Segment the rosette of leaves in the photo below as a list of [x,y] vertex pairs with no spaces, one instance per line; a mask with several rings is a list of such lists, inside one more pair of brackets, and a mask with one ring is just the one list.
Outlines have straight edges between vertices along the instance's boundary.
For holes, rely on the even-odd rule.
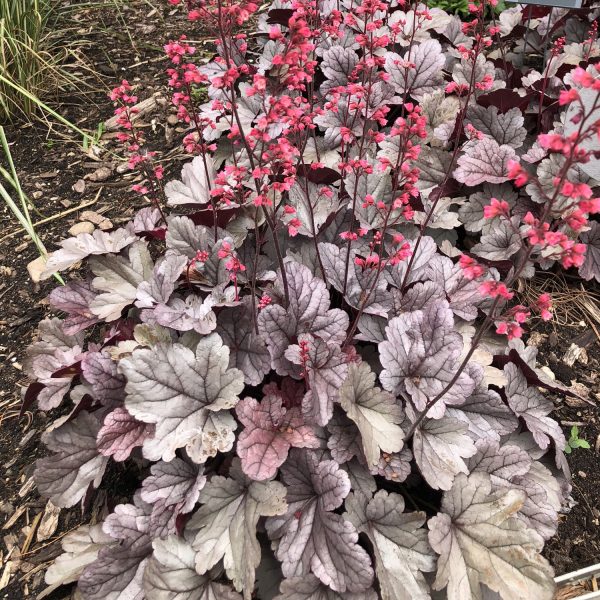
[[[77,529],[63,538],[63,553],[46,574],[51,589],[76,581],[84,600],[251,600],[424,600],[435,596],[456,600],[550,600],[553,595],[552,569],[539,552],[554,532],[569,489],[562,430],[550,415],[554,405],[540,390],[562,391],[536,367],[535,350],[486,334],[477,353],[468,351],[491,302],[457,265],[456,255],[468,247],[490,267],[485,277],[496,282],[523,250],[518,229],[482,214],[490,196],[503,197],[517,215],[536,204],[508,181],[507,164],[518,153],[542,161],[524,122],[528,85],[484,58],[470,65],[456,49],[471,42],[457,20],[438,9],[413,38],[405,28],[419,16],[393,9],[381,26],[401,31],[397,43],[382,51],[371,104],[397,110],[402,97],[423,102],[430,123],[413,166],[419,170],[414,222],[397,212],[381,246],[391,255],[392,236],[404,235],[410,258],[364,269],[374,233],[387,225],[376,205],[393,201],[397,174],[389,167],[404,151],[386,139],[365,136],[363,158],[374,172],[357,176],[338,168],[345,136],[386,129],[393,123],[358,117],[350,129],[346,125],[350,97],[332,111],[327,102],[354,80],[362,21],[355,15],[339,24],[341,35],[320,37],[314,54],[321,87],[314,90],[314,102],[323,110],[303,144],[283,121],[268,135],[297,142],[298,162],[294,184],[271,195],[271,206],[257,207],[247,197],[255,183],[248,147],[232,145],[226,137],[234,120],[220,119],[210,133],[218,152],[185,165],[181,180],[165,187],[172,213],[146,207],[121,229],[68,238],[48,261],[46,276],[82,261],[83,271],[50,295],[50,305],[62,315],[44,320],[24,366],[32,380],[23,403],[61,414],[44,435],[49,454],[36,463],[35,479],[41,493],[62,508],[88,502],[109,472],[113,481],[123,471],[113,463],[127,463],[140,478],[133,496],[113,498],[116,508],[102,523]],[[281,94],[286,71],[273,62],[283,42],[269,38],[267,17],[258,19],[258,59],[239,45],[235,54],[265,76],[272,94]],[[242,165],[247,174],[238,203],[227,207],[222,219],[205,218],[213,187],[221,172]],[[461,85],[475,77],[491,77],[495,91],[447,100],[443,91],[449,80]],[[236,127],[254,127],[264,116],[265,106],[240,89]],[[268,18],[281,25],[285,38],[293,9],[276,2]],[[456,127],[457,112],[483,135],[466,143]],[[302,224],[287,236],[291,213],[299,216]],[[202,72],[223,75],[222,63],[214,62]],[[594,254],[584,266],[585,276],[595,276]],[[224,100],[220,87],[209,86],[211,99]],[[232,252],[246,269],[232,273]],[[331,17],[332,4],[323,3],[321,18]],[[598,236],[594,226],[587,234],[591,244]],[[513,14],[499,20],[509,30]],[[351,3],[340,3],[344,15]]]

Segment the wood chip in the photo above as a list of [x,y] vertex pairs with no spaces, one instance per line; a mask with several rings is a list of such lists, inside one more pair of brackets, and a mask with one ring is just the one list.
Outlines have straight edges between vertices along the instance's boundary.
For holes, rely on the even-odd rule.
[[2,529],[7,530],[11,528],[18,520],[26,510],[26,506],[19,506],[15,511],[8,521],[3,525]]
[[51,501],[48,501],[45,508],[37,534],[37,541],[41,542],[51,537],[55,532],[57,528],[59,519],[60,509],[54,505],[53,505]]
[[86,184],[85,180],[81,179],[79,179],[72,187],[73,191],[74,191],[79,194],[83,194],[84,193],[86,188]]
[[29,494],[35,487],[35,482],[33,478],[34,477],[30,477],[24,484],[20,489],[18,493],[19,497],[23,498]]
[[0,590],[4,589],[8,584],[10,580],[13,565],[13,561],[7,561],[1,576],[0,577]]
[[583,348],[575,344],[571,344],[569,348],[565,354],[562,360],[563,363],[570,367],[572,367],[576,361],[580,358],[581,355],[584,350]]

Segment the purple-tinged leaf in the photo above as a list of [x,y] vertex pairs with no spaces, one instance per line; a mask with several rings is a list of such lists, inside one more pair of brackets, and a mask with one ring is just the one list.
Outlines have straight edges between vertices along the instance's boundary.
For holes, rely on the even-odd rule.
[[301,451],[293,449],[281,470],[288,492],[288,510],[283,517],[267,519],[267,529],[272,539],[279,539],[276,555],[282,562],[282,570],[285,577],[306,576],[311,572],[318,577],[321,582],[337,592],[362,592],[370,587],[373,577],[369,556],[357,543],[359,534],[351,523],[332,511],[339,507],[350,490],[350,482],[347,474],[341,470],[336,462],[331,460],[319,461],[318,456],[314,451]]
[[181,180],[173,180],[168,182],[165,186],[164,191],[167,198],[167,203],[169,206],[190,205],[204,205],[209,203],[211,199],[210,192],[216,174],[213,161],[210,155],[197,156],[191,161],[184,164],[181,173]]
[[52,307],[58,310],[65,312],[69,316],[65,320],[63,326],[65,333],[70,334],[75,334],[98,322],[98,317],[91,312],[90,306],[96,295],[91,286],[91,282],[87,280],[73,280],[66,285],[55,288],[49,295],[49,300]]
[[134,448],[142,446],[145,440],[151,437],[154,433],[154,426],[138,421],[124,408],[119,407],[107,414],[97,437],[97,446],[100,453],[105,456],[111,457],[116,461],[124,461],[129,457]]
[[404,513],[405,503],[401,495],[381,490],[372,498],[360,493],[350,494],[346,500],[346,512],[344,516],[351,521],[358,531],[366,534],[373,545],[377,574],[381,590],[381,600],[429,600],[428,586],[422,573],[434,571],[435,567],[434,554],[427,540],[427,531],[423,527],[427,517],[424,512]]
[[255,331],[252,315],[252,306],[250,298],[245,298],[240,307],[223,309],[219,314],[218,319],[217,332],[221,337],[230,350],[230,368],[237,368],[243,372],[245,384],[258,386],[262,381],[264,377],[270,370],[271,361],[270,356],[262,336]]
[[[414,283],[426,278],[428,271],[428,265],[431,260],[437,253],[437,246],[435,240],[428,236],[422,237],[418,248],[415,250],[416,242],[408,240],[413,256],[411,270],[407,279],[406,284]],[[390,285],[402,290],[406,273],[408,266],[408,261],[404,261],[393,265],[387,265],[383,273],[386,277]],[[415,310],[415,307],[405,308],[403,305],[402,310]]]
[[227,575],[233,582],[235,588],[243,593],[245,600],[250,600],[254,588],[256,567],[260,564],[261,551],[256,535],[256,527],[260,516],[273,516],[285,513],[287,507],[285,499],[286,491],[282,484],[274,481],[260,482],[248,480],[235,468],[232,473],[236,478],[227,478],[214,475],[200,493],[200,501],[203,505],[191,518],[186,528],[192,540],[192,546],[196,553],[195,566],[196,572],[203,575],[223,558]]
[[364,461],[360,433],[354,422],[350,420],[342,410],[335,408],[333,415],[327,425],[327,430],[329,434],[327,441],[327,446],[330,450],[331,456],[340,465],[350,461],[355,457],[359,457],[361,461]]
[[590,231],[583,233],[580,237],[580,241],[586,244],[586,249],[585,260],[583,264],[579,269],[579,275],[586,280],[594,279],[600,283],[600,223],[596,221],[590,221]]
[[120,370],[127,378],[125,406],[130,413],[140,421],[156,424],[155,438],[146,441],[143,447],[143,454],[151,460],[172,460],[178,448],[186,447],[190,457],[197,462],[203,462],[218,452],[231,449],[234,439],[233,431],[237,426],[228,410],[238,402],[238,394],[243,390],[243,375],[238,369],[228,369],[229,353],[219,336],[213,334],[200,340],[195,353],[181,344],[158,344],[151,349],[139,349],[134,351],[130,358],[120,360]]
[[152,552],[151,539],[147,533],[147,507],[136,499],[136,505],[118,505],[104,523],[104,531],[121,542],[117,545],[100,548],[97,559],[87,566],[79,580],[79,588],[85,600],[119,600],[126,598],[133,600],[143,600],[144,596],[142,580],[147,560]]
[[61,249],[54,252],[49,256],[46,266],[41,275],[41,279],[46,279],[56,272],[65,270],[78,262],[91,255],[97,255],[117,253],[137,240],[136,235],[126,229],[121,228],[111,232],[96,230],[91,234],[83,232],[75,237],[65,239],[60,243]]
[[243,471],[252,479],[263,480],[272,478],[286,459],[290,447],[309,448],[319,448],[319,441],[311,427],[305,424],[299,407],[285,409],[282,396],[272,386],[260,403],[251,397],[246,397],[237,404],[236,413],[244,428],[239,434],[237,444],[237,453],[240,458]]
[[529,387],[525,377],[516,365],[509,363],[503,368],[508,381],[505,391],[509,405],[516,415],[522,418],[533,435],[536,442],[541,449],[547,449],[551,441],[555,442],[557,451],[561,452],[567,444],[561,428],[556,421],[548,416],[554,408],[552,401],[546,398],[534,387]]
[[404,433],[400,425],[404,417],[401,408],[396,402],[392,395],[375,386],[375,375],[366,362],[359,365],[353,364],[349,365],[347,377],[339,393],[339,402],[349,418],[354,422],[360,431],[363,451],[369,466],[375,465],[379,462],[380,452],[393,453],[398,452],[402,449]]
[[196,553],[186,540],[176,536],[169,537],[152,541],[153,553],[146,565],[143,578],[143,584],[146,600],[241,600],[241,596],[229,586],[217,582],[219,574],[219,568],[204,575],[199,575],[195,569],[195,559]]
[[[503,114],[517,107],[522,113],[526,110],[532,98],[532,94],[526,94],[522,96],[514,90],[504,89],[499,89],[487,94],[481,95],[477,98],[477,104],[484,107],[493,107],[497,108],[499,113]],[[503,15],[508,15],[510,11],[503,11]],[[518,20],[522,17],[518,14]]]
[[91,386],[91,394],[95,400],[106,406],[112,406],[123,401],[125,393],[125,378],[118,371],[118,366],[117,362],[113,360],[107,350],[100,351],[89,351],[83,355],[81,362],[81,368],[84,379]]
[[210,251],[214,244],[214,233],[209,228],[202,226],[198,226],[188,217],[184,216],[168,217],[168,228],[166,236],[166,244],[168,249],[174,250],[190,259],[194,258],[198,251]]
[[152,506],[148,527],[153,537],[163,537],[167,534],[177,533],[176,520],[179,515],[191,512],[195,506],[199,496],[200,491],[206,483],[206,478],[203,473],[203,466],[192,464],[176,457],[170,462],[159,461],[151,467],[151,474],[143,481],[140,495],[142,500]]
[[554,595],[553,573],[551,567],[539,553],[543,544],[541,538],[532,530],[526,529],[522,522],[513,516],[523,504],[525,494],[519,490],[491,493],[492,488],[489,476],[483,473],[476,473],[468,477],[460,474],[451,490],[443,495],[441,513],[429,520],[429,540],[433,548],[439,555],[436,579],[432,587],[437,590],[447,588],[448,600],[461,600],[481,597],[481,584],[499,593],[502,598],[518,600],[551,600]]
[[446,150],[439,148],[424,146],[417,159],[414,164],[420,171],[419,180],[415,183],[421,193],[427,196],[445,180],[452,163],[452,154]]
[[424,419],[414,434],[413,447],[416,463],[428,484],[434,489],[449,490],[452,486],[456,476],[460,473],[468,474],[468,469],[464,459],[471,457],[477,452],[474,442],[467,434],[468,428],[466,424],[452,417],[445,417],[441,419]]
[[112,254],[105,256],[93,257],[89,262],[91,270],[95,276],[92,282],[93,287],[101,292],[91,303],[90,307],[92,312],[101,319],[107,321],[113,321],[119,319],[123,310],[135,301],[138,285],[152,276],[152,261],[146,243],[140,241],[129,247],[128,258]]
[[286,351],[285,356],[291,362],[300,366],[305,373],[308,388],[302,404],[302,412],[308,422],[314,422],[322,426],[326,425],[331,417],[333,408],[333,402],[337,400],[340,388],[346,376],[348,368],[348,356],[335,344],[328,344],[320,338],[309,335],[302,335],[299,339],[299,344],[306,344],[306,353],[302,350],[300,345],[290,345]]
[[[297,340],[298,334],[311,333],[326,342],[343,343],[348,325],[348,316],[343,310],[329,308],[330,299],[324,282],[313,275],[307,267],[296,262],[285,262],[285,268],[289,287],[290,301],[287,311],[283,306],[276,304],[269,305],[259,313],[258,320],[259,330],[266,341],[271,358],[272,367],[281,375],[297,374],[298,370],[285,356],[286,349]],[[277,284],[279,290],[283,289],[279,276]]]
[[280,589],[281,593],[273,600],[377,600],[377,594],[373,589],[369,589],[359,592],[337,592],[322,583],[318,578],[311,574],[305,576],[293,577],[283,580]]
[[72,507],[84,497],[90,485],[97,488],[100,484],[109,458],[100,454],[96,446],[96,439],[101,426],[100,416],[96,413],[81,412],[78,416],[43,436],[43,440],[47,447],[56,454],[37,460],[34,478],[41,494],[51,500],[57,507]]
[[469,186],[473,186],[483,183],[501,183],[508,180],[508,162],[516,158],[515,150],[511,146],[505,145],[500,146],[496,141],[489,138],[485,138],[469,145],[465,153],[459,157],[454,176],[456,180]]
[[[424,410],[428,402],[441,393],[454,377],[459,365],[458,360],[464,347],[461,335],[455,330],[452,312],[445,300],[433,302],[426,310],[403,314],[391,320],[386,329],[386,341],[379,343],[380,360],[384,369],[379,376],[384,389],[396,395],[403,394],[409,395],[417,411]],[[429,410],[428,415],[437,418],[442,417],[446,405],[463,403],[474,390],[475,384],[468,374],[463,371],[448,392]]]
[[141,317],[145,323],[158,324],[179,331],[189,331],[193,330],[203,335],[208,335],[217,327],[217,319],[213,310],[214,302],[213,298],[209,296],[203,300],[201,297],[191,294],[182,299],[174,296],[167,304],[160,304],[152,310],[143,310]]
[[[386,54],[384,68],[390,76],[390,83],[394,84],[397,94],[402,95],[406,93],[418,100],[425,94],[433,91],[442,83],[442,70],[445,64],[445,59],[440,43],[433,39],[429,39],[413,46],[402,58],[397,54],[390,52]],[[406,67],[410,63],[415,66]]]

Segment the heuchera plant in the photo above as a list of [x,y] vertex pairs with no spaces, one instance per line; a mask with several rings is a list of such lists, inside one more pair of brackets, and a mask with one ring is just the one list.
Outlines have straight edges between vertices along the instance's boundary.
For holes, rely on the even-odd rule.
[[[261,13],[253,2],[187,1],[189,18],[218,33],[215,60],[200,65],[186,37],[168,43],[169,81],[180,120],[190,126],[183,143],[194,159],[182,167],[181,179],[163,184],[163,173],[134,124],[136,98],[126,80],[113,91],[130,165],[147,178],[135,189],[153,202],[123,228],[66,239],[47,262],[46,277],[84,260],[86,276],[51,292],[50,304],[67,316],[43,321],[25,367],[33,380],[24,399],[45,411],[62,410],[43,438],[51,453],[37,462],[35,477],[39,490],[57,506],[70,507],[88,500],[114,462],[128,461],[143,478],[130,503],[117,505],[101,524],[81,527],[63,538],[64,552],[46,574],[52,588],[76,580],[85,600],[149,599],[416,600],[425,598],[539,600],[553,598],[552,569],[539,552],[553,533],[570,492],[563,431],[550,416],[554,402],[541,392],[571,393],[536,367],[536,350],[520,341],[531,319],[552,319],[552,298],[543,293],[532,306],[518,304],[517,283],[541,269],[578,267],[583,277],[600,279],[600,224],[589,217],[600,210],[595,192],[600,128],[600,49],[594,24],[598,9],[572,15],[562,10],[536,12],[525,50],[523,10],[515,6],[495,18],[486,1],[470,5],[472,19],[464,23],[443,11],[393,0],[277,1]],[[526,59],[549,44],[546,64],[528,68]],[[200,87],[208,88],[208,102],[198,103]]]

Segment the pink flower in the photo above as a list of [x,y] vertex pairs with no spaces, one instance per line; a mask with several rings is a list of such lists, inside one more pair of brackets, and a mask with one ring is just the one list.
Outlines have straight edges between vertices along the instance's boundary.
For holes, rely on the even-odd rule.
[[519,162],[511,160],[507,163],[508,169],[507,177],[512,180],[517,187],[521,187],[527,183],[528,179],[528,175],[522,167]]
[[503,216],[508,217],[510,208],[509,203],[503,200],[498,200],[492,197],[490,205],[485,206],[483,210],[485,219],[493,218],[499,216]]
[[459,260],[459,265],[462,270],[463,274],[466,279],[471,280],[477,279],[484,274],[484,268],[480,265],[471,257],[467,255],[463,254]]
[[578,92],[574,87],[569,90],[561,90],[559,97],[559,105],[563,106],[564,105],[572,103],[570,102],[581,100]]
[[510,322],[500,321],[497,325],[496,333],[502,335],[507,335],[508,339],[511,340],[517,338],[521,338],[524,332],[524,331],[517,322]]
[[552,309],[552,299],[549,293],[542,293],[537,299],[534,306],[540,313],[541,318],[545,321],[551,320],[553,316],[551,311]]
[[495,281],[489,280],[484,282],[480,285],[479,289],[482,294],[493,298],[497,297],[501,297],[507,300],[513,299],[514,294],[510,292],[504,283],[499,283]]

